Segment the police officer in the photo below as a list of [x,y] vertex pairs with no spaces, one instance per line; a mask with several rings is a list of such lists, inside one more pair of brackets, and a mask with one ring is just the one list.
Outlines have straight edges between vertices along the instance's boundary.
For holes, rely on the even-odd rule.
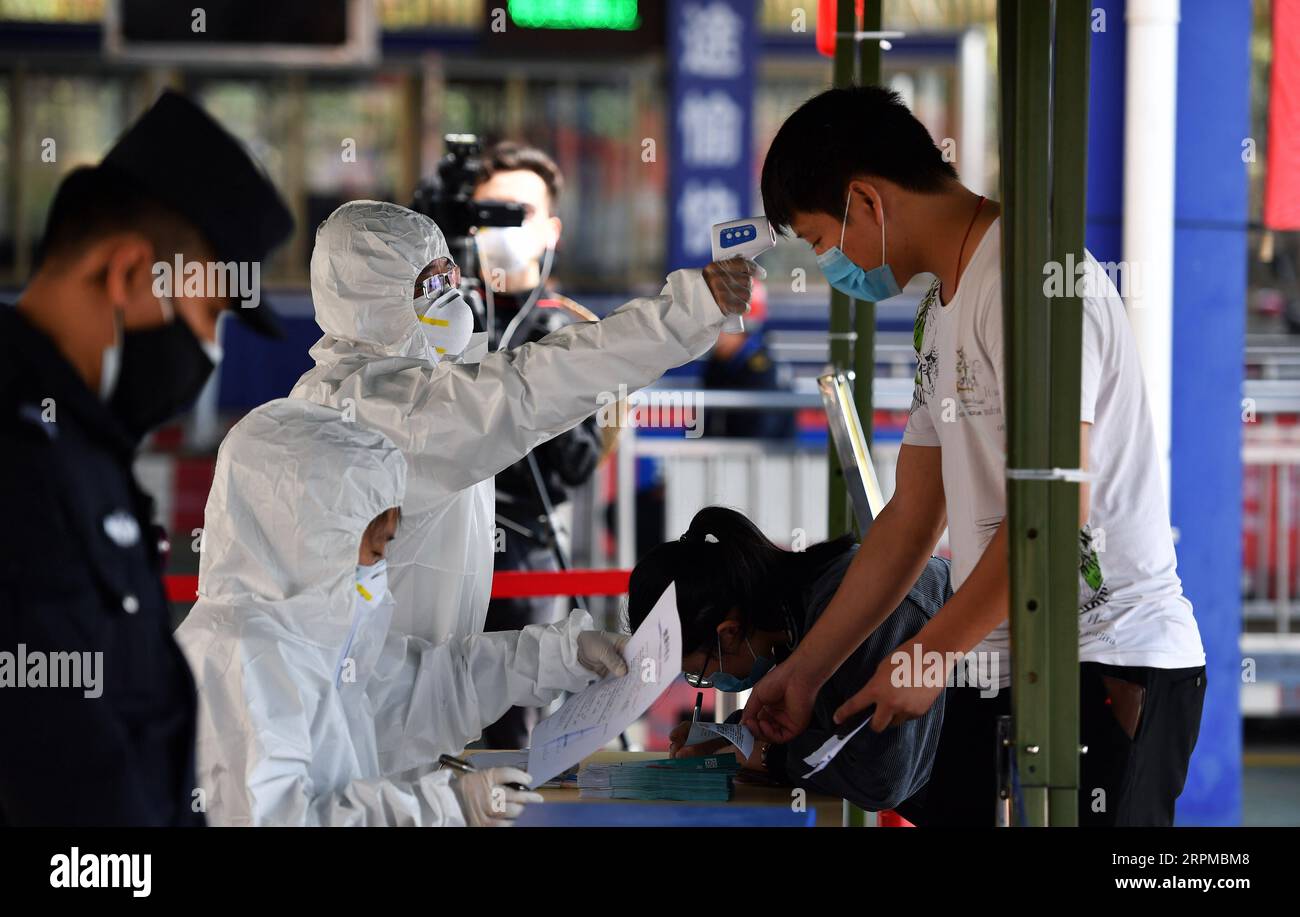
[[[752,391],[756,392],[789,390],[788,373],[775,363],[765,346],[761,328],[767,314],[766,293],[761,284],[756,284],[750,310],[745,319],[745,331],[737,333],[722,332],[704,367],[701,380],[704,389]],[[719,409],[704,412],[705,434],[711,436],[775,439],[791,439],[797,434],[795,419],[793,412],[773,410],[747,411]]]
[[[0,760],[0,825],[202,825],[203,800],[194,783],[196,696],[190,672],[172,637],[152,502],[135,480],[130,466],[143,435],[193,402],[220,357],[217,320],[228,306],[261,333],[274,332],[275,320],[265,305],[241,308],[257,297],[235,300],[221,283],[261,276],[251,270],[289,234],[293,221],[273,187],[236,140],[187,99],[167,91],[95,167],[79,168],[63,179],[52,205],[34,271],[15,308],[0,306],[0,491],[7,521],[0,536],[0,726],[6,745]],[[176,259],[202,268],[176,276]],[[216,261],[228,268],[223,282],[207,267]]]
[[[596,316],[575,302],[544,287],[543,263],[552,260],[562,227],[554,208],[564,182],[555,162],[540,149],[503,141],[486,152],[474,199],[520,203],[526,216],[520,227],[481,229],[475,238],[484,282],[491,294],[495,329],[491,337],[504,348],[519,347],[576,321],[595,320]],[[559,570],[556,535],[548,511],[566,503],[570,490],[590,479],[604,451],[603,439],[594,416],[536,449],[531,456],[496,475],[497,522],[503,534],[504,550],[495,554],[495,571]],[[564,610],[553,596],[491,600],[484,630],[513,630],[558,619]],[[482,734],[489,748],[525,748],[540,711],[516,706]]]

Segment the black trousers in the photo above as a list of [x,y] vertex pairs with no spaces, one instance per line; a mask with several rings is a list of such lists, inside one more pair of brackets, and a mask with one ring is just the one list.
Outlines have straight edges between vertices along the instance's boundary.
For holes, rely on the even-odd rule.
[[[1087,662],[1080,664],[1080,741],[1088,749],[1081,759],[1078,823],[1082,826],[1167,826],[1173,823],[1176,800],[1183,790],[1190,758],[1198,736],[1206,683],[1205,666],[1177,669],[1114,666]],[[896,809],[907,819],[920,826],[993,826],[997,795],[996,718],[1012,713],[1010,689],[984,699],[974,687],[949,687],[946,695],[945,716],[930,780],[923,789]],[[1023,776],[1024,755],[1019,758]]]

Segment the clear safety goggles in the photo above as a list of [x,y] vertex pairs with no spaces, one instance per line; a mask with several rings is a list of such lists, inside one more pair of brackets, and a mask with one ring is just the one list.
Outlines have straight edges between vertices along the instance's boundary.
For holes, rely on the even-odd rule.
[[430,275],[416,283],[416,297],[423,295],[426,300],[433,301],[438,299],[450,290],[459,288],[462,278],[460,269],[450,257],[440,257],[433,262]]

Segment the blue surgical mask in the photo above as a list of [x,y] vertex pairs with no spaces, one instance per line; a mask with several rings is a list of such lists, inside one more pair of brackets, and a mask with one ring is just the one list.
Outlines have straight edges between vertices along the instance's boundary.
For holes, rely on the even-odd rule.
[[897,295],[902,292],[889,265],[885,261],[885,221],[882,209],[882,265],[869,271],[857,266],[842,250],[847,224],[847,216],[852,194],[851,190],[846,203],[839,246],[833,246],[817,257],[818,264],[827,280],[833,288],[856,300],[878,302]]
[[719,671],[710,676],[714,688],[729,693],[736,693],[751,689],[760,678],[774,667],[775,663],[767,657],[757,657],[754,653],[752,647],[746,638],[746,644],[751,654],[755,659],[749,675],[742,679],[734,675]]

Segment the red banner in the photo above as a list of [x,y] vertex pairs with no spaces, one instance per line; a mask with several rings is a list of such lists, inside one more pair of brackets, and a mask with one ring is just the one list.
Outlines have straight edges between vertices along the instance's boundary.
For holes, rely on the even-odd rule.
[[1268,153],[1265,186],[1263,220],[1268,228],[1281,231],[1300,230],[1300,0],[1273,0],[1272,21],[1272,50],[1268,126]]

